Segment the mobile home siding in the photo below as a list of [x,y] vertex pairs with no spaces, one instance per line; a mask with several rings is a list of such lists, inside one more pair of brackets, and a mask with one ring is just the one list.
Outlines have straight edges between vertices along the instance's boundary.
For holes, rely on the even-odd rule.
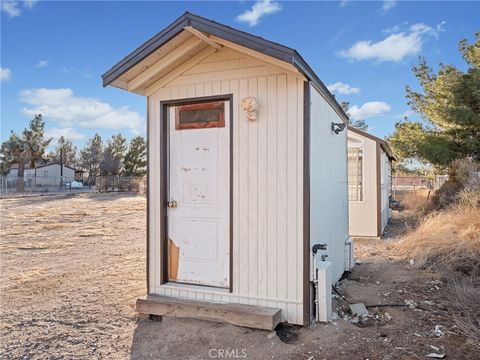
[[[237,51],[220,49],[163,87],[156,89],[148,98],[149,162],[149,207],[149,287],[151,293],[202,300],[240,303],[281,308],[284,321],[301,325],[303,321],[302,268],[303,264],[302,242],[303,238],[303,93],[304,79],[299,75],[271,65]],[[161,225],[160,180],[163,175],[160,165],[160,102],[165,100],[233,94],[233,140],[231,145],[233,149],[233,215],[233,292],[191,286],[179,288],[174,285],[161,285],[160,272],[160,233]],[[259,105],[257,121],[248,121],[240,107],[240,99],[251,95],[257,98]]]
[[363,142],[363,172],[362,176],[363,184],[363,199],[360,201],[349,201],[349,213],[350,235],[361,237],[377,236],[377,178],[377,166],[376,161],[377,145],[376,141],[349,131],[348,136],[358,141]]
[[335,283],[342,275],[344,271],[344,259],[345,243],[349,237],[348,230],[348,204],[347,181],[347,133],[346,129],[338,134],[331,131],[331,123],[341,123],[342,119],[327,102],[316,88],[311,85],[310,166],[310,238],[311,246],[318,243],[327,244],[327,260],[332,260],[332,282]]

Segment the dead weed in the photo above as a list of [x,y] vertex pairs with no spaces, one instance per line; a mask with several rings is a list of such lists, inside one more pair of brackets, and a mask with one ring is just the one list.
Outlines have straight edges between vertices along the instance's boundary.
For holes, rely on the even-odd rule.
[[467,186],[467,188],[455,195],[457,201],[442,210],[431,212],[420,221],[418,227],[409,233],[396,244],[392,246],[397,255],[413,259],[416,266],[436,271],[443,277],[446,284],[446,293],[450,300],[449,310],[459,332],[480,348],[480,289],[480,191]]

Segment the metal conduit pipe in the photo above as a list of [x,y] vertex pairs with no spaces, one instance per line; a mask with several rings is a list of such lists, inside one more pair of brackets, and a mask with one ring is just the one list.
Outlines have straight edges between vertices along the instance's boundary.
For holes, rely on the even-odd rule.
[[[312,265],[311,274],[311,280],[313,284],[314,290],[314,298],[315,318],[318,323],[319,321],[319,315],[318,306],[319,298],[318,293],[319,295],[318,282],[318,272],[316,266],[315,267],[316,261],[316,257],[319,250],[326,250],[327,248],[327,244],[314,244],[312,247],[312,256],[311,267]],[[322,260],[324,260],[324,256],[322,254]]]

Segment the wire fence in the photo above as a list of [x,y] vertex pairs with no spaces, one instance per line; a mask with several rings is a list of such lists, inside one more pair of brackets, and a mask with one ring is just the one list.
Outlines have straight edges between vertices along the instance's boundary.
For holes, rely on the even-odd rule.
[[[449,175],[436,175],[433,179],[431,178],[419,176],[392,176],[392,190],[395,195],[395,191],[401,191],[414,192],[418,190],[426,189],[431,190],[437,190],[442,187],[445,182],[449,179]],[[471,178],[479,182],[480,176],[480,172],[474,172],[471,174]]]
[[[83,183],[75,181],[75,178],[63,176],[39,176],[25,175],[22,181],[16,176],[8,176],[0,177],[0,196],[3,197],[40,193],[56,193],[72,191],[90,191],[90,187],[82,185]],[[22,183],[23,181],[23,190],[22,187]]]
[[105,176],[98,176],[95,180],[95,187],[98,192],[133,192],[142,193],[142,194],[146,192],[147,184],[146,177]]
[[394,193],[397,191],[409,191],[414,192],[418,190],[425,189],[429,189],[429,190],[433,189],[434,183],[432,179],[426,177],[418,176],[392,176],[392,189]]
[[34,195],[50,193],[71,193],[94,192],[129,192],[146,193],[146,177],[141,177],[101,176],[89,179],[89,181],[77,180],[73,177],[57,176],[37,176],[25,175],[23,179],[23,190],[22,187],[22,180],[18,181],[18,177],[14,176],[10,176],[0,177],[0,198],[10,197]]

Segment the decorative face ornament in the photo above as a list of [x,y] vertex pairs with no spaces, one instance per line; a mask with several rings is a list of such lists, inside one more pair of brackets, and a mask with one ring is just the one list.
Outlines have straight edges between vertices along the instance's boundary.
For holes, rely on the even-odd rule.
[[255,97],[246,97],[241,100],[240,104],[242,109],[245,113],[246,114],[246,118],[250,121],[256,121],[257,117],[258,103]]

